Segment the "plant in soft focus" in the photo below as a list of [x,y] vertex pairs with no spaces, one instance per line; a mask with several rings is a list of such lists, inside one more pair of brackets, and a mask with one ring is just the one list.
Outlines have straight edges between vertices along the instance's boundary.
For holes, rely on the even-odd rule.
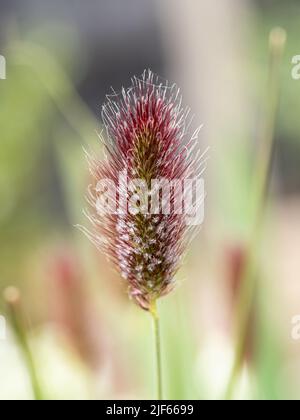
[[26,316],[23,311],[21,301],[21,292],[15,287],[9,287],[4,290],[3,296],[7,309],[7,315],[17,342],[23,357],[28,373],[32,389],[32,392],[35,400],[41,400],[45,399],[44,393],[41,384],[40,378],[36,366],[35,357],[30,344],[25,320]]
[[253,313],[253,305],[255,297],[256,285],[258,266],[258,255],[257,251],[262,240],[262,234],[264,222],[265,210],[267,202],[272,172],[276,142],[275,141],[275,134],[276,122],[280,100],[281,72],[283,58],[287,37],[286,31],[280,27],[276,27],[271,30],[269,38],[269,69],[267,89],[264,108],[264,118],[261,125],[261,132],[259,136],[259,151],[255,169],[255,188],[254,192],[256,201],[256,206],[252,229],[248,246],[244,253],[240,276],[236,308],[235,307],[236,337],[235,354],[232,369],[228,383],[225,398],[229,400],[233,398],[236,386],[238,380],[242,369],[245,356],[249,342],[249,325],[251,325]]
[[175,275],[180,266],[182,259],[193,236],[199,227],[199,223],[189,223],[189,218],[201,213],[204,193],[199,194],[199,181],[205,165],[204,154],[200,152],[197,139],[200,128],[187,140],[187,133],[191,121],[189,108],[183,108],[179,89],[174,85],[163,84],[151,71],[145,71],[141,78],[133,77],[131,88],[122,90],[121,94],[109,95],[102,109],[102,118],[106,131],[105,136],[99,135],[106,152],[106,159],[100,162],[95,155],[87,153],[88,162],[93,181],[88,190],[88,199],[92,210],[86,213],[93,226],[93,231],[80,227],[97,247],[111,260],[126,282],[130,297],[141,307],[154,315],[156,329],[158,359],[159,393],[161,398],[160,357],[158,323],[156,308],[156,300],[171,292],[175,285]]

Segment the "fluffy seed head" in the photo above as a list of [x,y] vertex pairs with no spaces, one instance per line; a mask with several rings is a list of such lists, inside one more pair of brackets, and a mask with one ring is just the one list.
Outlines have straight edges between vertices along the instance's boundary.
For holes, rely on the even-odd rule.
[[[127,283],[129,295],[144,309],[149,310],[153,302],[173,289],[175,276],[187,247],[196,228],[187,226],[185,215],[175,210],[175,204],[182,201],[181,190],[170,188],[168,198],[170,203],[164,203],[161,187],[153,188],[153,180],[173,182],[180,180],[199,178],[204,169],[205,160],[199,150],[197,138],[199,130],[198,128],[190,139],[186,138],[190,122],[189,109],[183,107],[177,86],[161,82],[150,70],[144,72],[140,78],[134,77],[130,88],[122,90],[120,94],[109,95],[102,109],[102,118],[107,133],[100,138],[106,152],[106,159],[100,162],[94,154],[86,153],[93,181],[88,190],[88,200],[92,209],[87,215],[93,226],[93,231],[80,227],[97,247],[108,256]],[[104,202],[101,198],[103,194],[98,183],[104,180],[111,180],[116,187],[114,192],[106,195],[106,211],[103,211]],[[113,205],[125,194],[122,212]],[[158,199],[158,205],[153,213],[153,193]],[[138,208],[138,212],[128,211],[129,206]],[[169,211],[163,211],[164,204],[169,204]],[[119,175],[123,174],[122,183]],[[136,183],[137,178],[141,183]]]

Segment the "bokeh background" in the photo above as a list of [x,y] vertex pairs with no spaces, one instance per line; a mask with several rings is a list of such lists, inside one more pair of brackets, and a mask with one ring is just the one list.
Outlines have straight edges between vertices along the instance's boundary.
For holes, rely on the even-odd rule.
[[[172,399],[213,399],[222,397],[233,358],[233,311],[253,210],[250,190],[256,160],[257,140],[268,67],[268,39],[271,28],[279,25],[287,29],[288,41],[283,61],[280,109],[276,125],[277,147],[264,238],[260,255],[260,267],[244,369],[236,390],[235,398],[300,399],[300,341],[291,339],[292,318],[300,312],[300,139],[300,82],[291,78],[292,56],[300,54],[300,3],[296,0],[186,0],[86,0],[0,0],[0,52],[7,60],[7,78],[0,83],[0,290],[12,285],[20,289],[26,331],[45,395],[51,399],[81,399],[154,398],[154,377],[153,344],[150,317],[128,300],[124,285],[105,260],[73,225],[86,223],[83,214],[85,190],[89,177],[82,147],[90,146],[102,154],[95,130],[101,130],[101,106],[112,85],[116,91],[130,84],[130,78],[148,68],[180,86],[186,104],[192,107],[196,124],[205,124],[200,136],[202,148],[210,147],[210,158],[205,177],[207,193],[205,223],[178,277],[179,286],[175,293],[161,301],[165,388],[165,397]],[[12,330],[8,311],[1,294],[0,313],[7,319],[7,339],[0,341],[0,399],[29,399],[33,397],[23,354]]]

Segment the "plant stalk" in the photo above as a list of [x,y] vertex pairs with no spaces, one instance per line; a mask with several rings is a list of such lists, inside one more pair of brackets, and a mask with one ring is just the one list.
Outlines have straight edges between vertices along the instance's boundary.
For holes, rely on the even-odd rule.
[[23,356],[28,372],[31,383],[34,399],[38,401],[43,400],[43,394],[32,353],[24,326],[23,319],[20,307],[20,292],[15,287],[10,287],[5,290],[4,294],[4,298],[6,303],[11,324],[17,341],[23,354]]
[[279,102],[281,62],[286,40],[286,34],[284,30],[280,28],[274,28],[270,34],[270,58],[267,95],[265,109],[265,116],[259,139],[260,147],[257,163],[255,190],[257,206],[252,233],[249,241],[244,268],[241,277],[241,283],[235,317],[237,323],[236,328],[236,333],[237,341],[235,351],[235,356],[232,370],[228,384],[225,397],[228,401],[232,399],[238,377],[242,367],[245,354],[250,316],[256,288],[257,260],[257,253],[261,239],[261,235],[267,198],[271,175],[275,144],[274,136],[276,119]]
[[157,400],[162,400],[163,398],[162,374],[162,361],[161,350],[160,327],[160,322],[157,310],[157,306],[156,302],[154,302],[151,309],[151,313],[153,320],[154,337],[155,351],[156,374],[156,382]]

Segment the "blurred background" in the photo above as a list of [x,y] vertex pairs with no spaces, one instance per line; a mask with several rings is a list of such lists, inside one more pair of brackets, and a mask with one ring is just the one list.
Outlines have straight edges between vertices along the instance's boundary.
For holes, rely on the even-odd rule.
[[258,285],[252,311],[245,365],[236,390],[235,398],[300,399],[300,341],[291,339],[292,318],[300,313],[300,139],[300,81],[292,79],[292,57],[300,54],[300,3],[296,0],[199,0],[110,0],[50,0],[0,0],[0,54],[6,58],[6,80],[0,80],[0,313],[7,321],[6,339],[0,339],[0,399],[32,399],[33,395],[23,354],[12,328],[11,316],[1,294],[7,286],[19,287],[24,324],[44,394],[49,399],[133,399],[154,398],[154,371],[151,318],[128,300],[124,285],[105,260],[73,225],[86,223],[81,210],[86,206],[84,198],[89,176],[82,147],[90,146],[102,155],[95,130],[101,130],[101,106],[112,86],[117,91],[130,84],[130,78],[148,68],[180,86],[185,102],[193,109],[196,124],[205,124],[200,136],[201,148],[210,147],[210,160],[205,177],[207,194],[205,223],[178,277],[179,286],[176,292],[161,301],[165,397],[172,399],[213,399],[222,397],[233,359],[233,312],[254,206],[250,191],[256,160],[256,148],[268,68],[268,39],[271,28],[279,25],[286,29],[288,38],[283,64],[280,109],[276,125],[277,144],[270,202],[260,261]]

